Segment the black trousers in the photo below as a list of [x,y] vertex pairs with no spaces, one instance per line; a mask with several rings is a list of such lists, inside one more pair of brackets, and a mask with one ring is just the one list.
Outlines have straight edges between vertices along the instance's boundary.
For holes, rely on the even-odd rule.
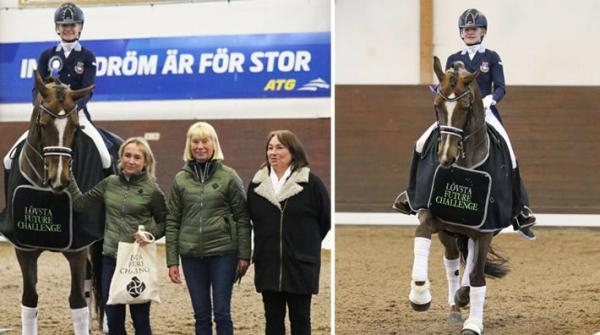
[[266,324],[265,335],[285,335],[285,326],[286,304],[289,309],[289,316],[291,327],[291,335],[311,335],[311,328],[310,309],[312,294],[295,294],[284,292],[264,291],[262,294],[265,312]]

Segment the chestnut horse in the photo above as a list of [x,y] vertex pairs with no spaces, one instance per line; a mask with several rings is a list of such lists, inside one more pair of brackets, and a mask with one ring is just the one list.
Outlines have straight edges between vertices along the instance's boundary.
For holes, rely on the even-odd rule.
[[[65,189],[70,182],[73,174],[77,179],[79,185],[84,191],[99,182],[108,172],[102,169],[97,153],[88,144],[92,141],[79,135],[79,112],[75,101],[91,93],[93,86],[74,91],[56,79],[44,81],[36,70],[35,75],[35,87],[39,93],[34,105],[26,140],[14,152],[12,167],[5,182],[6,208],[2,213],[1,232],[14,245],[23,280],[23,291],[21,303],[22,334],[37,334],[38,294],[36,290],[37,275],[37,260],[44,250],[60,251],[69,262],[71,285],[69,298],[75,335],[87,335],[90,331],[90,314],[87,293],[90,289],[90,271],[97,280],[101,272],[91,264],[99,264],[101,243],[104,221],[102,207],[94,208],[84,214],[73,214],[67,209],[67,216],[39,216],[34,220],[17,221],[19,210],[30,216],[33,211],[48,211],[29,205],[24,209],[16,199],[29,197],[29,193],[18,194],[24,190],[40,195],[40,203],[50,203],[59,199],[70,209],[70,197]],[[66,232],[66,242],[58,245],[52,235],[55,231]],[[95,290],[96,308],[101,310],[99,279],[93,283]],[[27,228],[26,234],[31,234],[26,243],[18,234],[22,228]]]
[[[461,335],[481,334],[483,330],[483,309],[486,292],[486,274],[501,279],[508,271],[504,260],[490,248],[493,236],[500,230],[484,230],[450,222],[433,213],[429,208],[420,208],[418,216],[419,224],[415,234],[411,289],[409,299],[414,310],[423,311],[429,308],[431,301],[430,286],[427,273],[430,243],[432,234],[437,233],[445,249],[444,260],[448,282],[448,302],[450,306],[449,320],[461,322],[460,308],[470,304],[469,316],[462,325]],[[461,62],[456,63],[444,73],[438,58],[434,56],[434,71],[440,83],[435,95],[434,106],[437,119],[437,155],[433,154],[439,170],[454,167],[461,167],[469,170],[488,158],[491,141],[485,121],[485,113],[479,88],[475,79],[479,73],[468,73]],[[461,284],[459,274],[461,262],[460,255],[466,263]],[[493,261],[491,256],[498,256]]]

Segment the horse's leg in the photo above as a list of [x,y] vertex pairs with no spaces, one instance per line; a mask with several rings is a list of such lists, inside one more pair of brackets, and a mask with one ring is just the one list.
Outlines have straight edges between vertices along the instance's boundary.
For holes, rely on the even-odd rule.
[[[94,304],[89,304],[91,313],[97,315],[98,324],[101,329],[106,329],[105,333],[108,333],[108,328],[104,326],[104,309],[102,303],[101,277],[102,273],[102,253],[103,241],[99,240],[91,244],[88,248],[88,264],[92,269],[88,268],[91,272],[91,283],[92,289],[91,291]],[[92,321],[89,326],[92,327]],[[88,277],[90,277],[90,273],[88,273]]]
[[23,285],[23,290],[21,306],[22,335],[37,335],[38,295],[36,290],[37,278],[37,260],[42,252],[41,250],[24,251],[24,250],[15,249],[18,262],[22,273]]
[[88,335],[89,331],[90,321],[89,322],[90,315],[84,292],[84,284],[86,276],[87,248],[73,252],[63,252],[69,263],[71,274],[71,289],[69,299],[69,303],[71,308],[71,312],[75,335]]
[[[479,335],[483,330],[483,310],[486,293],[486,283],[484,271],[487,258],[487,255],[493,235],[492,233],[482,233],[479,239],[474,241],[473,255],[474,263],[472,271],[469,273],[470,281],[470,290],[469,294],[470,304],[470,310],[469,317],[464,323],[461,335]],[[471,253],[471,249],[469,249],[469,253]]]
[[443,260],[448,284],[448,303],[450,307],[450,311],[448,317],[448,322],[462,322],[460,310],[458,306],[456,306],[454,299],[454,295],[459,288],[460,280],[459,272],[460,268],[460,257],[456,239],[455,237],[442,230],[438,234],[438,236],[445,249]]
[[428,271],[428,262],[432,231],[431,227],[433,218],[431,214],[428,210],[421,210],[418,217],[420,222],[416,230],[414,242],[414,259],[412,273],[411,290],[409,294],[409,300],[412,308],[417,311],[425,311],[430,307],[431,299],[431,295],[429,290]]
[[[465,267],[462,279],[461,286],[456,292],[454,296],[454,301],[457,307],[461,308],[469,305],[470,301],[470,274],[472,273],[475,260],[474,259],[476,254],[475,247],[475,243],[473,239],[469,238],[465,238],[466,240],[466,246],[461,248],[464,254],[466,254],[465,261]],[[464,243],[464,239],[462,242]]]

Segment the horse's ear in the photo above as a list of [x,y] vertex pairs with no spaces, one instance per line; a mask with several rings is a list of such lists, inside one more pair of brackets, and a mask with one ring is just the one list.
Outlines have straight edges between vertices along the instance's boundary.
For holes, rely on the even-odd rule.
[[480,72],[479,68],[477,71],[473,73],[469,73],[469,74],[463,77],[463,81],[465,85],[466,86],[470,84],[480,73]]
[[442,71],[441,63],[438,57],[436,56],[434,56],[434,71],[440,83],[441,82],[442,82],[444,78],[445,74],[443,70]]
[[77,90],[71,92],[70,94],[73,100],[75,101],[87,95],[92,91],[95,86],[96,85],[90,85],[90,86]]
[[48,95],[48,89],[45,85],[44,82],[39,73],[37,70],[34,70],[35,86],[37,90],[42,96],[45,99]]

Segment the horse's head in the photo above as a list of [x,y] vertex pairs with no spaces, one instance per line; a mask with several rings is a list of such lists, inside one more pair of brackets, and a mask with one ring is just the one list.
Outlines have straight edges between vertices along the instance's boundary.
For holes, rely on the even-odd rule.
[[449,166],[455,163],[463,153],[463,141],[468,127],[472,126],[472,120],[475,116],[475,113],[483,115],[483,106],[481,100],[481,96],[475,78],[480,72],[470,73],[464,69],[464,64],[461,62],[454,63],[451,68],[444,72],[438,58],[434,56],[434,71],[440,83],[434,101],[434,106],[440,132],[440,137],[438,145],[438,155],[440,164],[445,167]]
[[32,115],[30,130],[27,141],[29,146],[37,151],[37,158],[32,162],[43,162],[43,166],[31,166],[43,185],[57,191],[64,189],[70,181],[70,175],[69,170],[71,162],[71,152],[74,141],[75,133],[79,125],[76,100],[90,93],[94,86],[74,91],[62,83],[58,79],[45,83],[36,70],[35,75],[35,86],[39,93]]

